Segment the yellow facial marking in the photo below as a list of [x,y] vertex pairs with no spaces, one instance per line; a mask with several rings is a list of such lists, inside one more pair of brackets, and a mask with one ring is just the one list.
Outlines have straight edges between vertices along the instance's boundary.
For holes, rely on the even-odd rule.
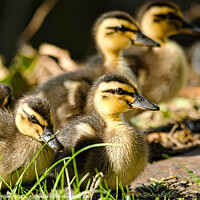
[[24,111],[30,115],[34,115],[42,126],[46,126],[47,127],[48,126],[48,122],[44,119],[43,119],[41,115],[40,115],[32,109],[29,107],[27,103],[24,103],[22,107]]
[[40,136],[43,132],[43,131],[42,127],[37,124],[34,124],[30,122],[27,116],[22,110],[23,109],[18,109],[18,111],[15,117],[15,122],[17,127],[20,133],[21,132],[23,134],[31,137],[34,138],[39,141],[42,141],[40,137]]
[[122,25],[127,28],[136,31],[138,31],[138,27],[132,23],[128,21],[121,19],[111,18],[109,18],[102,21],[102,22],[97,29],[95,37],[96,39],[97,44],[100,50],[106,55],[105,51],[114,51],[112,52],[120,51],[124,49],[128,48],[133,45],[132,44],[131,40],[133,40],[135,39],[137,35],[135,32],[128,31],[122,32],[124,31],[116,31],[113,29],[108,28],[111,27],[118,27]]
[[[171,35],[179,33],[175,25],[181,23],[179,20],[173,19],[162,19],[164,20],[158,18],[159,21],[155,21],[156,17],[156,15],[166,15],[170,13],[172,13],[177,16],[181,18],[182,18],[182,14],[181,11],[165,6],[161,7],[157,6],[154,6],[152,7],[144,13],[141,19],[140,25],[143,32],[150,37],[161,42],[167,37]],[[169,20],[173,20],[173,23],[169,23]]]
[[[129,110],[130,110],[129,102],[131,104],[134,100],[134,95],[132,95],[138,91],[134,85],[135,84],[130,85],[128,84],[122,83],[115,81],[111,81],[113,82],[102,82],[98,87],[95,93],[94,100],[94,104],[97,110],[104,119],[108,121],[113,120],[121,120],[120,118],[121,114]],[[114,91],[119,88],[120,88],[124,90],[124,94],[117,94],[117,92],[112,93],[112,89]],[[131,94],[126,94],[126,93],[130,93]],[[108,91],[111,90],[111,92]]]
[[[42,141],[40,135],[42,135],[44,131],[42,126],[47,126],[48,124],[46,120],[45,120],[37,113],[32,109],[29,107],[27,103],[23,103],[22,106],[21,104],[17,110],[17,112],[15,118],[15,122],[18,129],[22,134],[29,136],[36,139],[36,140],[41,141]],[[27,114],[29,115],[33,115],[37,118],[38,122],[42,125],[40,125],[36,123],[31,122],[28,117]]]

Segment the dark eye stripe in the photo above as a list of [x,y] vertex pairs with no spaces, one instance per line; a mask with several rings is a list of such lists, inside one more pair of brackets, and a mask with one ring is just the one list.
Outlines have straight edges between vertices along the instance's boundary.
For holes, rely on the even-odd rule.
[[139,30],[134,30],[126,27],[122,25],[114,27],[107,27],[107,29],[113,30],[117,32],[117,31],[124,32],[129,32],[127,31],[135,33]]
[[134,97],[135,93],[131,93],[126,91],[124,91],[124,94]]
[[[123,91],[121,94],[122,96],[124,94],[134,97],[135,93],[128,92],[124,90]],[[116,92],[116,90],[112,89],[108,89],[110,90],[105,90],[101,92],[107,93],[110,93],[115,94]]]
[[30,122],[35,123],[41,126],[41,127],[45,127],[44,126],[40,124],[38,120],[36,121],[38,122],[32,122],[31,118],[31,114],[30,116],[23,108],[23,111],[27,116]]
[[172,19],[181,20],[181,18],[173,13],[168,13],[166,14],[161,14],[155,15],[155,17],[161,19],[165,20],[166,19]]
[[115,94],[115,90],[114,89],[111,89],[102,91],[104,93],[110,93]]

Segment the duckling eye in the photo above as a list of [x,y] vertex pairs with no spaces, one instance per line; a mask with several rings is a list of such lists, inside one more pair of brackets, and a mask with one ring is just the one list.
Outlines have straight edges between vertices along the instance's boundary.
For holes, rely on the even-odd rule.
[[36,123],[38,123],[38,121],[34,115],[31,115],[31,122]]
[[121,25],[119,25],[118,28],[118,30],[123,32],[127,31],[127,28],[125,26]]
[[121,88],[117,88],[116,91],[117,94],[120,95],[124,94],[124,90]]

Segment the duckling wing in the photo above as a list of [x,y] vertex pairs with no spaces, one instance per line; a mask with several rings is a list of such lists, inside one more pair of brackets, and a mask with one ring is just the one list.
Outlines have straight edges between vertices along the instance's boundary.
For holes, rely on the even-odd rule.
[[[59,140],[63,145],[65,149],[62,153],[57,153],[55,162],[62,158],[67,157],[72,155],[72,148],[76,152],[87,146],[95,144],[104,143],[104,140],[102,136],[102,132],[104,131],[105,126],[104,122],[94,116],[89,116],[78,119],[58,132],[57,136]],[[95,169],[99,169],[104,172],[107,166],[107,162],[106,151],[104,147],[94,147],[80,153],[76,158],[75,157],[79,176],[82,177],[89,171],[91,175],[95,173]],[[70,176],[74,177],[73,176],[74,174],[72,162],[68,167]],[[61,166],[58,166],[58,171]]]
[[[9,152],[11,148],[12,148],[16,138],[17,129],[16,128],[14,120],[14,116],[6,110],[4,111],[1,110],[0,113],[0,158],[3,155],[7,154],[8,150]],[[0,168],[1,168],[2,163],[3,161],[1,160],[0,164]],[[1,169],[0,169],[0,173],[1,173]]]
[[78,150],[82,148],[91,144],[96,144],[100,137],[99,137],[98,133],[100,130],[101,132],[104,125],[103,122],[100,121],[95,118],[95,116],[85,116],[87,117],[82,117],[78,118],[75,120],[69,125],[65,127],[58,132],[57,136],[60,142],[62,143],[64,147],[66,152],[68,152],[67,151],[71,153],[72,148],[75,148],[75,150]]
[[16,135],[16,130],[17,132],[16,128],[13,114],[12,114],[5,110],[1,110],[0,113],[0,142],[8,140],[8,141],[10,140],[11,141]]
[[49,99],[53,112],[55,129],[57,130],[65,126],[73,117],[78,115],[84,112],[84,109],[86,104],[86,100],[87,94],[94,80],[104,73],[101,68],[84,68],[77,71],[60,75],[53,78],[41,86],[36,90],[36,94],[45,98]]

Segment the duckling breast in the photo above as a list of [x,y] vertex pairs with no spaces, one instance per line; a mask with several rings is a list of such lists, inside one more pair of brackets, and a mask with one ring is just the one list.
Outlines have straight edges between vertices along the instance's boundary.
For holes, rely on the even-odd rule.
[[108,159],[108,173],[104,175],[109,185],[109,187],[114,189],[116,186],[116,177],[118,177],[119,182],[121,182],[123,186],[125,186],[129,184],[142,172],[146,165],[148,160],[148,147],[143,136],[139,133],[132,127],[126,128],[128,127],[123,126],[119,128],[118,129],[118,130],[114,132],[110,132],[110,130],[107,131],[109,135],[105,140],[110,143],[116,144],[118,146],[107,146],[106,148],[106,152]]
[[144,62],[144,68],[139,69],[139,82],[141,86],[143,95],[147,98],[156,103],[167,101],[175,97],[185,84],[187,79],[187,74],[188,66],[187,61],[185,55],[183,51],[179,45],[172,41],[168,41],[159,49],[154,49],[145,53],[143,57]]
[[[40,149],[42,148],[43,144],[42,142],[39,142],[32,138],[24,136],[21,133],[17,134],[17,139],[16,137],[15,142],[12,143],[12,148],[10,148],[5,151],[4,150],[4,155],[1,161],[0,166],[0,174],[7,183],[11,182],[10,181],[11,175],[12,173],[12,185],[13,185],[17,182],[19,173],[19,177],[34,158]],[[55,155],[54,151],[47,146],[45,146],[38,155],[33,162],[26,171],[23,176],[22,183],[27,183],[32,181],[36,179],[35,167],[36,167],[38,176],[41,176],[44,171],[50,166],[53,161]],[[2,187],[5,187],[4,183]]]

